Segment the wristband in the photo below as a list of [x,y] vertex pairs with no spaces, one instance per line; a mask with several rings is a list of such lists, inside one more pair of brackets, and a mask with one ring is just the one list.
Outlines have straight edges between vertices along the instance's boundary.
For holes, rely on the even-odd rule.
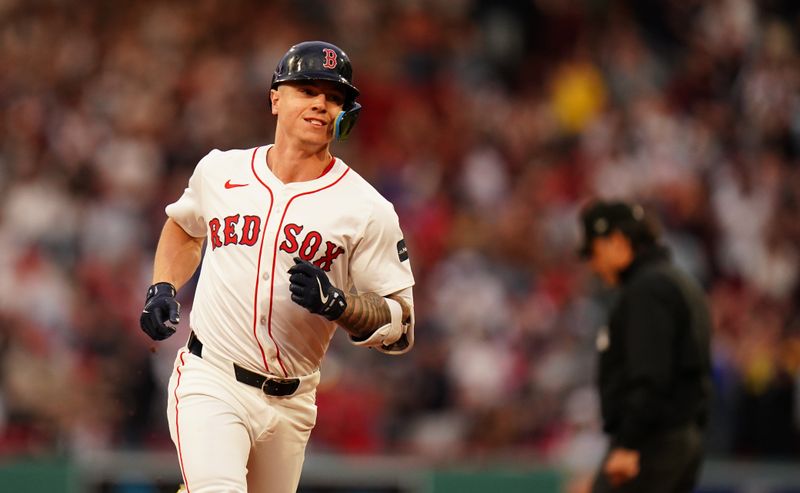
[[146,298],[148,300],[166,290],[167,290],[170,297],[175,297],[177,291],[173,284],[166,282],[159,282],[150,286],[147,291]]
[[388,345],[394,342],[401,337],[404,332],[405,334],[405,329],[403,321],[402,305],[394,299],[384,298],[384,299],[389,309],[391,316],[390,324],[392,325],[391,335],[397,334],[397,338],[394,341],[384,342],[384,345]]

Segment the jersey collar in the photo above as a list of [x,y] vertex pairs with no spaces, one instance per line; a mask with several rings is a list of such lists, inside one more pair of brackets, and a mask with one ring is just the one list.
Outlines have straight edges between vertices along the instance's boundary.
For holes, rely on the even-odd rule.
[[348,168],[346,164],[335,156],[319,177],[312,180],[300,182],[294,182],[286,184],[276,177],[267,164],[267,154],[272,145],[262,146],[254,150],[251,166],[253,174],[262,185],[271,189],[283,189],[300,192],[313,190],[328,186],[340,178],[346,172]]

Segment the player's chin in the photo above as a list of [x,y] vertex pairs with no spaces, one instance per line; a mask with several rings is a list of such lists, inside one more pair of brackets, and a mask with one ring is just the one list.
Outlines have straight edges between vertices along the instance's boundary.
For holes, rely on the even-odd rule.
[[323,127],[317,127],[309,128],[304,134],[305,139],[310,143],[323,144],[330,143],[333,137],[333,130],[331,126],[325,126]]
[[301,143],[305,146],[311,147],[317,149],[321,149],[329,145],[332,140],[332,136],[328,135],[305,135],[300,138]]

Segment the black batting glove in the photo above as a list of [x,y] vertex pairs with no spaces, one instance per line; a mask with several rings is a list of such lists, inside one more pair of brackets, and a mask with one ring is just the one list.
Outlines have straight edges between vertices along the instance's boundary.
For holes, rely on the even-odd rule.
[[151,339],[159,341],[167,338],[175,333],[177,328],[167,323],[178,324],[180,319],[180,304],[175,300],[176,290],[172,283],[160,282],[149,287],[147,293],[145,305],[140,318],[140,325],[142,329]]
[[343,292],[331,284],[324,270],[296,256],[294,259],[295,265],[289,268],[291,300],[313,313],[321,315],[332,321],[338,319],[344,311],[347,305]]

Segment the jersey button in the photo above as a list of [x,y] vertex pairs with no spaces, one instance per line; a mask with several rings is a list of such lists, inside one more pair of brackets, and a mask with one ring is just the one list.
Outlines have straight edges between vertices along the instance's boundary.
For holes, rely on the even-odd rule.
[[267,321],[267,317],[263,315],[262,315],[260,319],[260,323],[263,325],[265,325]]
[[262,279],[265,281],[267,281],[268,280],[270,276],[268,272],[264,272],[262,275]]

